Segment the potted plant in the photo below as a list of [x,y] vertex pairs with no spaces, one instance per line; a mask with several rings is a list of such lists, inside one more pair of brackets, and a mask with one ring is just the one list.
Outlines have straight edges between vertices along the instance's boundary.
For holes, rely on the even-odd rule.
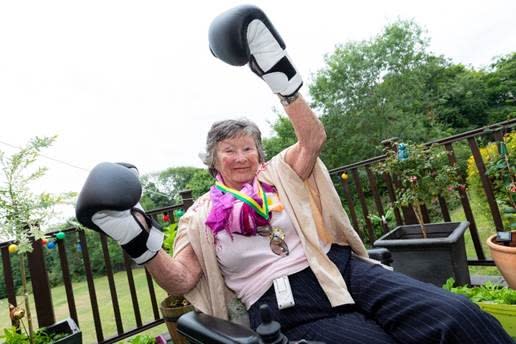
[[[182,315],[193,310],[193,306],[182,296],[178,296],[168,295],[160,304],[160,309],[166,325],[174,343],[177,344],[186,344],[187,342],[183,336],[177,332],[177,327],[176,323],[178,318]],[[184,214],[184,210],[176,210],[174,213],[175,222],[170,224],[164,228],[165,238],[163,246],[172,257],[173,254],[173,246],[177,230],[177,223],[180,217]],[[171,219],[167,216],[162,219],[168,221]]]
[[83,339],[77,340],[81,335],[80,331],[75,323],[71,318],[49,327],[40,329],[34,332],[31,338],[27,333],[19,331],[17,327],[13,326],[9,328],[6,328],[0,336],[5,344],[18,344],[31,343],[42,344],[46,343],[61,344],[66,344],[81,343]]
[[[43,176],[47,169],[33,166],[40,154],[40,150],[50,146],[56,137],[36,138],[9,156],[0,150],[0,162],[2,175],[0,179],[4,182],[0,185],[0,237],[12,241],[7,250],[12,254],[18,254],[19,258],[24,304],[24,309],[13,306],[10,314],[14,322],[23,325],[24,335],[28,338],[30,343],[34,343],[35,336],[42,337],[44,331],[47,335],[55,337],[59,333],[64,334],[68,333],[71,335],[62,337],[62,343],[70,343],[64,339],[71,336],[80,340],[75,343],[80,343],[82,339],[75,323],[70,319],[38,331],[33,330],[31,311],[29,302],[25,264],[26,255],[33,251],[32,242],[45,237],[44,227],[54,213],[54,206],[67,198],[63,195],[51,195],[47,193],[36,195],[30,189],[31,183]],[[27,327],[25,327],[23,319],[26,315]]]
[[502,325],[509,335],[516,339],[516,291],[500,285],[497,285],[489,281],[480,286],[476,286],[472,287],[468,286],[456,286],[453,278],[449,278],[443,286],[443,288],[451,292],[465,296],[478,305],[485,311],[489,313],[499,320]]
[[516,133],[512,133],[504,136],[498,144],[497,152],[494,156],[490,156],[486,164],[486,172],[491,182],[499,208],[502,212],[504,229],[507,231],[500,231],[488,238],[487,243],[491,252],[491,256],[510,287],[516,290],[516,178],[515,174],[516,170],[515,162],[516,158]]
[[128,343],[133,344],[154,344],[158,342],[156,338],[149,335],[137,335],[129,340],[128,339]]
[[423,206],[431,205],[439,196],[445,196],[464,186],[458,184],[458,175],[456,167],[449,165],[446,151],[438,145],[406,144],[400,143],[396,150],[388,151],[385,160],[378,164],[376,171],[380,173],[388,173],[396,179],[396,200],[392,205],[399,208],[409,208],[413,210],[419,224],[411,225],[401,225],[384,235],[374,242],[374,247],[383,247],[389,249],[392,254],[394,270],[404,273],[414,278],[440,286],[450,277],[454,277],[459,284],[469,284],[470,280],[463,235],[469,225],[468,221],[451,223],[424,223],[423,216]]

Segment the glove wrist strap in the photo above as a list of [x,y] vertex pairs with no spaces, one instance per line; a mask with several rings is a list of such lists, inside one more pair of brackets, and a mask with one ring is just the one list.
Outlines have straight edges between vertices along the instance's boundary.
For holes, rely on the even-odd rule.
[[[131,213],[134,219],[139,226],[141,230],[140,234],[128,243],[122,246],[131,257],[137,264],[141,265],[146,263],[156,256],[157,252],[161,249],[164,238],[164,234],[160,229],[158,224],[142,210],[138,208],[131,209]],[[139,220],[137,216],[134,215],[137,213],[141,214],[145,219],[146,225],[142,224]]]
[[289,96],[284,96],[280,94],[278,94],[278,96],[282,105],[285,107],[291,104],[299,98],[300,94],[299,92],[295,92],[295,93]]

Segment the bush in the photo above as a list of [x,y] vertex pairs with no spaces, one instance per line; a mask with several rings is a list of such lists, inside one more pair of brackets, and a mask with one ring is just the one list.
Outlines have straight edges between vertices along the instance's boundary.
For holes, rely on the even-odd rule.
[[[514,177],[516,154],[516,132],[505,134],[502,142],[494,142],[480,148],[480,153],[483,161],[486,167],[486,174],[489,178],[493,191],[494,195],[501,210],[505,213],[504,218],[504,224],[505,228],[510,228],[515,225],[513,213],[515,208],[516,196],[516,185]],[[481,212],[488,217],[490,212],[478,169],[473,156],[469,156],[467,163],[467,183],[470,191],[476,195],[481,200],[480,204]],[[501,149],[505,154],[500,154]]]

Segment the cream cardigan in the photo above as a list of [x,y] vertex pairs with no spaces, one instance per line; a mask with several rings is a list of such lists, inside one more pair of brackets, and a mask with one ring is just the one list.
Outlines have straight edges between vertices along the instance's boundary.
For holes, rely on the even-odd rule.
[[[259,180],[273,185],[277,188],[279,196],[299,235],[310,266],[333,307],[354,302],[338,269],[320,248],[319,236],[323,241],[350,246],[355,255],[367,258],[367,252],[360,238],[351,225],[330,178],[328,170],[318,158],[311,175],[307,180],[303,181],[284,160],[286,149],[264,165],[264,170],[258,174]],[[191,244],[201,266],[203,273],[199,283],[184,296],[201,312],[224,319],[231,319],[228,308],[235,300],[235,294],[227,288],[217,262],[213,235],[204,223],[209,213],[211,204],[208,192],[199,198],[181,218],[174,246],[174,255],[178,254],[186,245]]]

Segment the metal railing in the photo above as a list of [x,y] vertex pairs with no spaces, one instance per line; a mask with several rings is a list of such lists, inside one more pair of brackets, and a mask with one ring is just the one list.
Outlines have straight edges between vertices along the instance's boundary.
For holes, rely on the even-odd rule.
[[[76,228],[69,228],[60,232],[77,235],[88,288],[89,299],[92,312],[96,338],[98,343],[113,343],[129,337],[158,325],[164,322],[159,311],[159,307],[154,284],[151,275],[145,270],[148,292],[152,309],[152,319],[142,319],[138,298],[139,291],[136,286],[133,274],[134,265],[129,256],[123,251],[124,268],[127,278],[134,315],[136,327],[129,329],[124,328],[110,254],[108,247],[108,236],[98,233],[103,255],[103,262],[105,266],[105,274],[107,278],[116,327],[116,334],[105,334],[101,323],[105,314],[100,314],[93,270],[88,249],[88,245],[84,231]],[[27,255],[37,319],[39,326],[48,326],[56,322],[48,274],[45,264],[45,252],[40,241],[34,241],[32,253]],[[74,283],[69,269],[68,256],[64,240],[56,240],[59,259],[68,308],[69,315],[80,326],[74,293]],[[3,274],[8,303],[17,305],[15,285],[8,246],[13,242],[4,242],[0,244],[3,267]],[[157,219],[158,215],[167,214],[172,218],[174,211],[179,209],[186,210],[193,203],[191,191],[181,192],[182,204],[152,210],[147,213]],[[58,232],[48,232],[47,237],[55,236]]]

